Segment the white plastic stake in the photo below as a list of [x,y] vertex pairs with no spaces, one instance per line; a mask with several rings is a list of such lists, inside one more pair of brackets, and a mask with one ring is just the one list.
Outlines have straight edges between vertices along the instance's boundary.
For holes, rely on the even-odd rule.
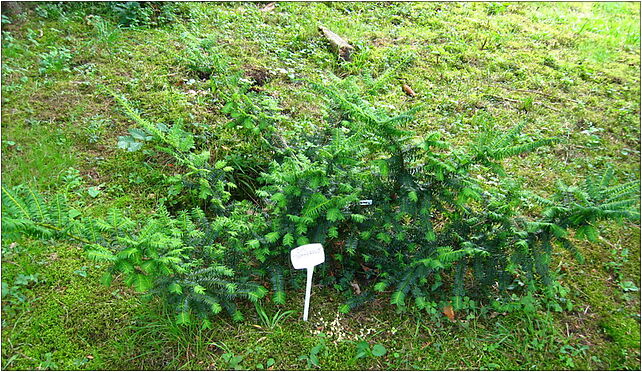
[[325,260],[324,250],[321,244],[316,243],[314,244],[309,244],[298,247],[291,251],[291,258],[292,264],[295,269],[307,269],[307,276],[305,300],[304,307],[304,315],[303,320],[307,322],[309,310],[309,305],[314,267],[319,264],[323,263]]
[[309,304],[311,293],[311,288],[313,275],[314,267],[314,265],[306,270],[307,274],[306,290],[304,308],[304,313],[303,320],[307,322],[309,310]]

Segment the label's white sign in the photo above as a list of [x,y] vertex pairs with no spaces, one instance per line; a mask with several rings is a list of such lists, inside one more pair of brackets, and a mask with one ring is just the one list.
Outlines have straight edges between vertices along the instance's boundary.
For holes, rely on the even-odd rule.
[[291,253],[291,258],[292,264],[295,269],[299,269],[310,268],[320,264],[325,261],[325,257],[323,248],[321,244],[316,243],[314,244],[309,244],[301,246],[292,250]]
[[325,260],[324,250],[321,244],[315,243],[301,246],[296,248],[291,251],[291,259],[294,269],[306,269],[307,279],[306,284],[306,288],[303,320],[308,321],[308,316],[312,282],[314,267],[324,262]]

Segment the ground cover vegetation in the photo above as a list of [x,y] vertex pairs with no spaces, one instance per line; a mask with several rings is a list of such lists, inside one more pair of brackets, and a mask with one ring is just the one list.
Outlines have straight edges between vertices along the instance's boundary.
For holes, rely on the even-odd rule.
[[[639,6],[627,3],[541,4],[491,3],[313,3],[39,3],[3,15],[2,161],[2,367],[9,369],[134,369],[525,369],[640,369],[640,272],[639,257],[639,70]],[[311,322],[299,321],[305,276],[291,269],[289,250],[312,241],[324,244],[327,260],[316,272]],[[349,62],[337,56],[316,27],[327,26],[356,46]]]

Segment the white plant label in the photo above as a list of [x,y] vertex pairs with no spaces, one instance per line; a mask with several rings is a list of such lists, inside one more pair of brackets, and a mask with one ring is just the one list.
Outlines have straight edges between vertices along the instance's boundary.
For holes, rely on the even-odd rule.
[[307,321],[308,317],[312,280],[314,267],[324,262],[325,260],[325,256],[323,248],[321,244],[315,243],[301,246],[296,248],[291,251],[291,258],[292,264],[295,269],[307,269],[307,278],[303,320]]

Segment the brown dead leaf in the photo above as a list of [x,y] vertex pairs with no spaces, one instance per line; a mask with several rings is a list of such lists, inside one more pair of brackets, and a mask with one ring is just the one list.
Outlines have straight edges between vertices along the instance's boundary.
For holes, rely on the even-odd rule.
[[443,313],[452,321],[456,320],[455,319],[455,313],[452,306],[450,305],[446,305],[443,309]]
[[402,87],[403,91],[408,95],[412,97],[414,97],[416,94],[410,86],[406,84],[403,84]]

